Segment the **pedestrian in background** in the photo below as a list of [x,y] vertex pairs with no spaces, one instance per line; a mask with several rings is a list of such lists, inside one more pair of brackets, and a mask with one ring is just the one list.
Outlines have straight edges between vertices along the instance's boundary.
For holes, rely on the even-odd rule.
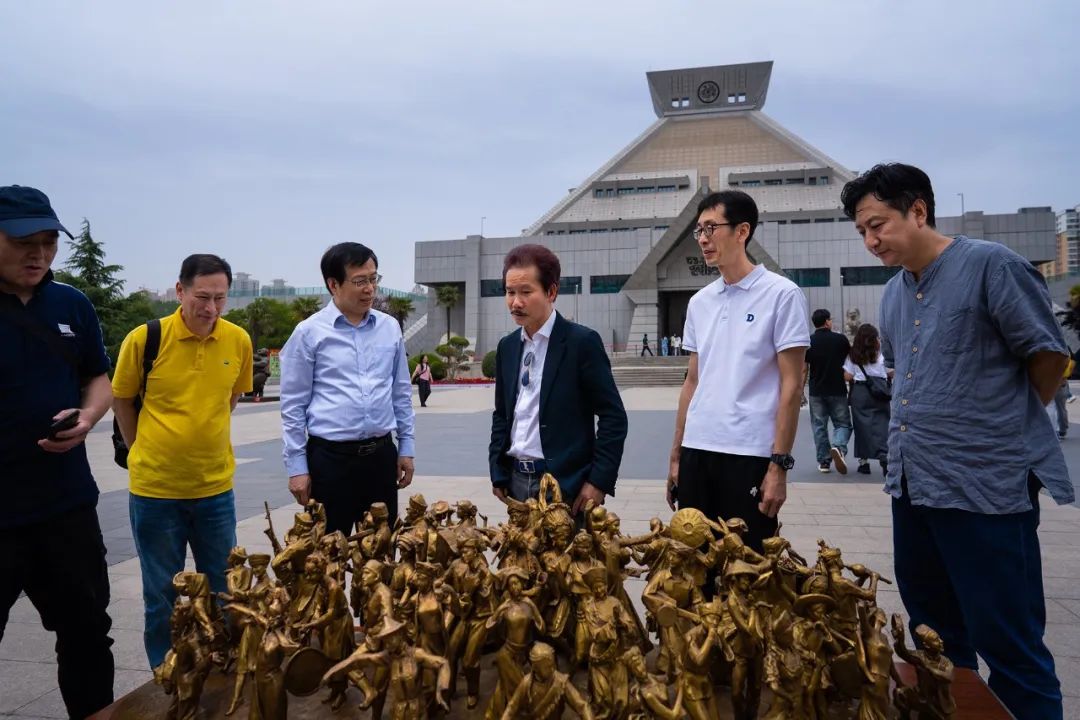
[[420,407],[427,407],[426,403],[431,393],[431,389],[432,375],[430,366],[428,362],[427,355],[422,355],[413,372],[411,377],[417,383],[420,403]]
[[877,328],[871,324],[862,324],[857,330],[848,356],[843,365],[844,380],[852,384],[849,397],[854,435],[853,451],[858,460],[858,473],[870,474],[869,460],[878,460],[883,472],[887,472],[888,440],[888,428],[890,416],[890,398],[880,393],[880,388],[888,386],[894,371],[886,368],[880,349],[880,338]]

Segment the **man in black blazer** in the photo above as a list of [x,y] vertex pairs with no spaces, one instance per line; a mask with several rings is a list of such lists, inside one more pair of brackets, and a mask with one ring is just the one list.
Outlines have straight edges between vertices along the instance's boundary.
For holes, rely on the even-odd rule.
[[610,362],[596,331],[566,320],[554,310],[561,270],[557,256],[544,246],[529,244],[516,247],[505,256],[503,276],[508,310],[520,328],[502,339],[497,348],[496,394],[489,451],[490,474],[495,496],[523,500],[538,495],[540,476],[549,471],[559,482],[565,502],[571,503],[574,516],[591,500],[601,504],[606,494],[613,496],[627,430],[627,416],[612,376]]

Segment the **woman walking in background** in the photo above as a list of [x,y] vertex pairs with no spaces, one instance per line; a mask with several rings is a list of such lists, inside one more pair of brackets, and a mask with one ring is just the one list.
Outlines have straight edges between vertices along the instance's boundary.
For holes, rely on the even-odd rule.
[[862,324],[855,334],[849,355],[843,364],[844,379],[852,385],[849,396],[854,434],[854,455],[859,459],[858,473],[870,474],[869,460],[875,459],[880,462],[883,472],[887,469],[888,446],[887,442],[890,413],[892,369],[886,369],[880,350],[880,338],[877,328],[870,324]]
[[430,367],[426,355],[422,355],[412,374],[412,379],[418,384],[420,407],[426,407],[426,402],[431,393],[431,386],[432,376]]

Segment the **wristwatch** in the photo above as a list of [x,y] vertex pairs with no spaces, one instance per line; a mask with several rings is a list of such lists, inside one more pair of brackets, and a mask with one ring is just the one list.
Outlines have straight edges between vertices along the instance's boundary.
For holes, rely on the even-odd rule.
[[793,457],[789,454],[781,454],[775,453],[770,456],[770,461],[776,464],[786,471],[790,470],[794,467],[795,461]]

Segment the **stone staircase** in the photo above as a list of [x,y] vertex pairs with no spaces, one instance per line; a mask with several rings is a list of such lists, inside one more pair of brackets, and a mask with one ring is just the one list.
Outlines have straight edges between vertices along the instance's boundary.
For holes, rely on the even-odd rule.
[[612,371],[617,386],[621,388],[636,387],[681,386],[684,380],[689,360],[689,356],[675,357],[653,357],[621,356],[617,355],[612,358]]

